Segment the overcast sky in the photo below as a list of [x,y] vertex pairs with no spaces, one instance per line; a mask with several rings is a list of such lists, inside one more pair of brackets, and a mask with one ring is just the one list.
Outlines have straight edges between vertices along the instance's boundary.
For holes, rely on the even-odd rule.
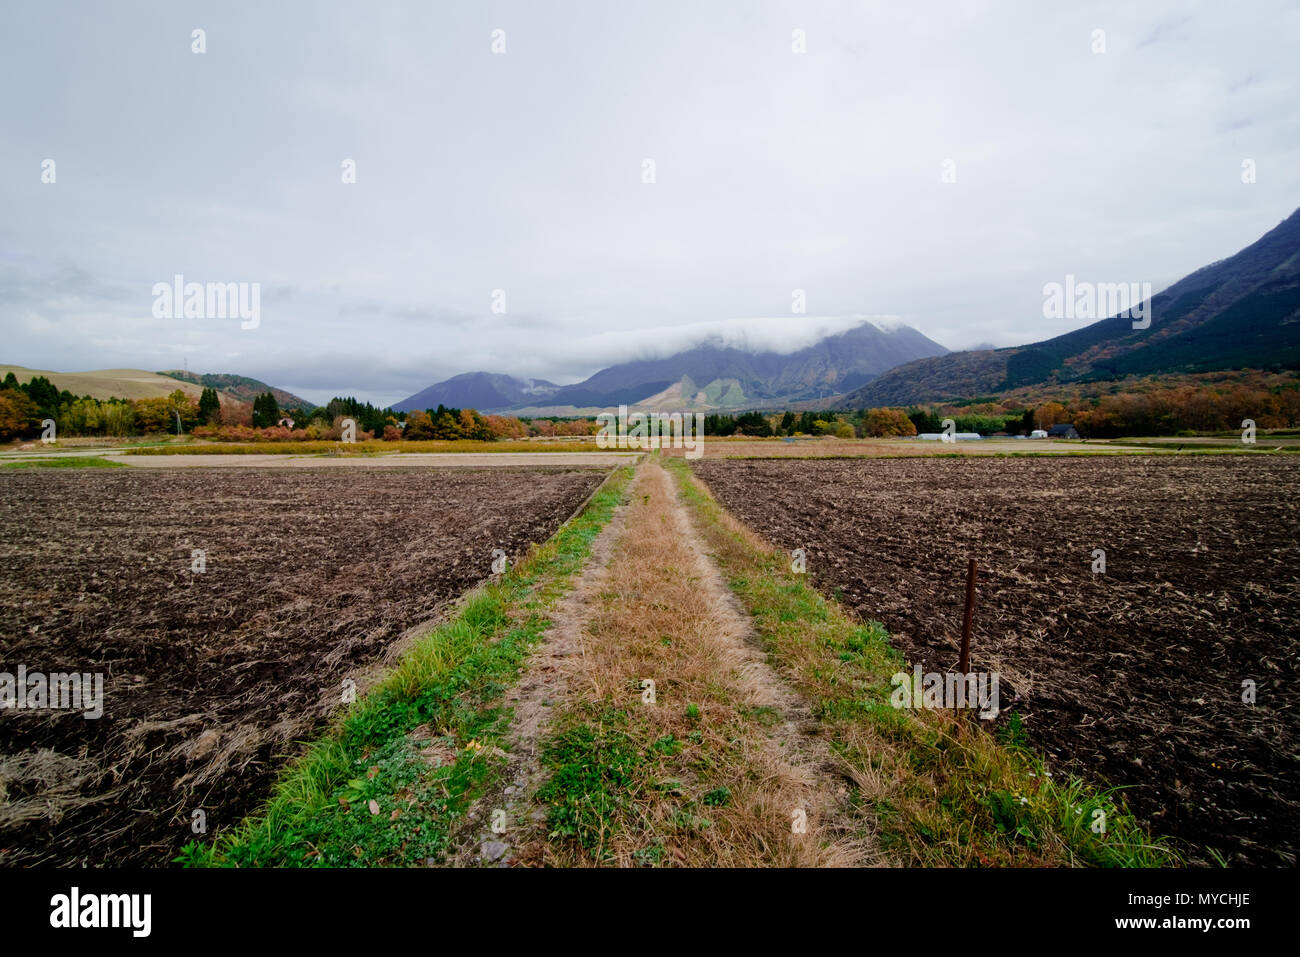
[[[349,393],[386,405],[451,374],[482,369],[571,383],[617,361],[687,346],[705,334],[788,350],[867,316],[908,323],[949,348],[1036,341],[1088,323],[1043,317],[1043,285],[1071,273],[1081,280],[1151,282],[1157,289],[1252,242],[1300,206],[1300,7],[1295,3],[886,3],[634,2],[78,3],[0,2],[0,361],[62,371],[120,367],[242,373],[319,401]],[[179,273],[188,281],[261,283],[260,324],[253,330],[224,318],[154,318],[153,286]],[[806,290],[807,314],[791,314],[794,289]],[[1256,183],[1241,182],[1245,159],[1255,161]],[[54,159],[55,183],[41,182],[44,160]],[[346,159],[355,161],[356,183],[342,183]],[[205,31],[206,53],[191,51],[197,28]],[[504,31],[505,53],[493,53],[493,30]],[[505,313],[493,312],[493,290],[504,290]],[[801,29],[807,53],[792,51]]]

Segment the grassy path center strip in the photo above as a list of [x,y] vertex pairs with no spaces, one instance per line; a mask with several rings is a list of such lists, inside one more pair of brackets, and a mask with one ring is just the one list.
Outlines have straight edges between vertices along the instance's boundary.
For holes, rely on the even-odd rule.
[[546,825],[523,840],[518,856],[526,863],[567,866],[829,866],[878,864],[872,819],[849,804],[846,783],[835,775],[827,745],[806,732],[810,714],[796,695],[771,672],[753,643],[750,616],[737,605],[701,546],[664,468],[652,460],[639,467],[623,534],[604,577],[582,618],[582,654],[573,658],[566,692],[550,725],[541,760],[547,778],[535,792]]

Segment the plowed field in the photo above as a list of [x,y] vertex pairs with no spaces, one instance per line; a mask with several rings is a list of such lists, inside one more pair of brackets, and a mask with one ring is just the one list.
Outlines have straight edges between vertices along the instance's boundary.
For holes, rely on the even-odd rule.
[[[362,470],[24,471],[0,473],[0,671],[103,673],[104,716],[87,720],[80,711],[0,710],[0,864],[165,864],[191,836],[195,809],[204,811],[208,832],[235,822],[264,799],[273,774],[343,701],[346,680],[361,682],[410,628],[437,617],[445,604],[491,573],[494,548],[518,559],[530,543],[545,541],[604,478],[602,470],[542,468],[432,471]],[[194,550],[204,551],[198,572]]]
[[[1100,457],[1090,458],[700,461],[693,466],[723,505],[774,544],[788,550],[804,548],[812,580],[865,618],[882,621],[910,662],[943,671],[957,663],[967,559],[974,556],[980,565],[972,669],[1001,673],[1001,726],[1018,713],[1031,746],[1091,781],[1120,786],[1130,806],[1154,830],[1186,841],[1192,861],[1210,863],[1209,847],[1230,862],[1294,866],[1300,842],[1300,709],[1295,705],[1300,663],[1300,461],[1278,457]],[[1105,550],[1105,573],[1093,573],[1095,549]],[[1254,684],[1256,703],[1243,703],[1246,681]]]

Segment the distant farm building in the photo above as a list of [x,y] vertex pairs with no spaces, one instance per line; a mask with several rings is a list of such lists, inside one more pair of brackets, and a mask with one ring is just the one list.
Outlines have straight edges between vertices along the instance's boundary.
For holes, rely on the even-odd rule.
[[1072,424],[1058,424],[1050,427],[1047,433],[1049,438],[1079,439],[1080,435]]
[[1048,436],[1048,431],[1037,429],[1031,432],[1029,438],[1034,439],[1046,439]]
[[[978,432],[960,432],[952,434],[952,438],[961,441],[980,440],[983,438]],[[918,440],[933,441],[942,441],[946,438],[944,433],[922,433],[917,436]]]

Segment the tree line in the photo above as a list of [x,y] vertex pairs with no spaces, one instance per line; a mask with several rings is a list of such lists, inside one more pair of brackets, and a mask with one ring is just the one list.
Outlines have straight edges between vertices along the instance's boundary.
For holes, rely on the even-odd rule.
[[481,440],[595,434],[596,422],[588,419],[536,418],[532,419],[482,414],[476,410],[447,407],[404,413],[349,397],[336,397],[320,407],[282,406],[270,391],[255,396],[252,402],[223,401],[215,389],[203,387],[197,399],[179,388],[166,396],[138,399],[99,399],[58,389],[45,375],[21,383],[11,371],[0,385],[0,440],[39,437],[43,420],[54,420],[57,435],[115,437],[182,432],[219,440],[313,440],[341,438],[343,420],[355,420],[357,440],[375,438],[393,441],[404,439]]
[[[1157,436],[1236,430],[1248,418],[1264,430],[1300,427],[1300,383],[1291,377],[1253,373],[1227,373],[1171,383],[1153,380],[1112,384],[1102,396],[1060,390],[1056,397],[988,396],[903,408],[887,407],[846,410],[716,413],[703,417],[705,436],[754,436],[903,437],[942,431],[944,419],[952,419],[958,432],[1023,435],[1063,423],[1072,424],[1083,437]],[[0,385],[0,440],[39,436],[43,420],[54,419],[58,435],[122,437],[181,431],[221,441],[339,439],[344,419],[355,420],[357,440],[491,440],[594,435],[598,427],[594,419],[552,417],[527,418],[479,413],[476,409],[447,407],[399,412],[350,397],[336,397],[320,408],[281,407],[271,391],[256,396],[252,402],[222,401],[216,389],[204,388],[197,399],[178,389],[167,396],[141,399],[96,399],[59,389],[43,375],[21,384],[11,371]]]
[[1030,403],[1019,397],[986,397],[908,407],[885,407],[844,410],[761,412],[705,415],[705,436],[771,436],[904,437],[943,431],[945,420],[952,420],[956,431],[984,435],[1022,435],[1061,424],[1073,425],[1083,437],[1170,436],[1239,430],[1246,419],[1265,429],[1300,428],[1300,381],[1257,383],[1247,381],[1208,382],[1122,387],[1101,396],[1067,396]]

